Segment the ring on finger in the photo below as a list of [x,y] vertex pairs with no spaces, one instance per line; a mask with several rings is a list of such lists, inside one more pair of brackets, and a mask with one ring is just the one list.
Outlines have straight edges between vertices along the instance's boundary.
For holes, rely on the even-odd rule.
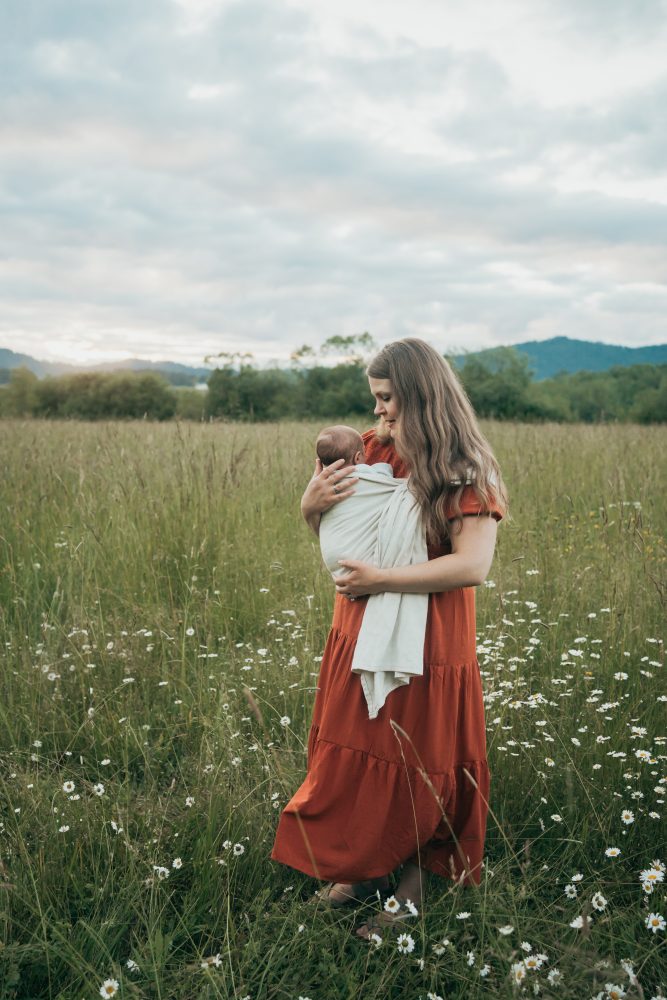
[[336,483],[334,483],[333,486],[333,490],[335,494],[337,494],[339,493],[339,489]]

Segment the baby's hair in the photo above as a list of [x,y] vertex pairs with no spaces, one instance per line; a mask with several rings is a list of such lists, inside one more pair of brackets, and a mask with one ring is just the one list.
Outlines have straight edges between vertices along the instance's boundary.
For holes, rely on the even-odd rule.
[[318,436],[316,444],[316,452],[323,465],[328,465],[340,458],[344,458],[347,464],[353,464],[354,457],[358,451],[365,451],[364,443],[360,433],[353,428],[345,425],[333,425],[322,430]]

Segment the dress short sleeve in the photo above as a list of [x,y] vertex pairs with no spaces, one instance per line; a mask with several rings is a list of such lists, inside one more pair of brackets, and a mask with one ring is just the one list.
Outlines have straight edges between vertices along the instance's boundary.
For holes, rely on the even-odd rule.
[[[488,513],[497,521],[501,520],[503,516],[502,512],[493,496],[490,497],[490,503],[486,509],[477,496],[472,486],[465,486],[459,502],[461,514],[464,516],[479,515],[483,513]],[[456,516],[452,505],[447,520],[453,520]]]

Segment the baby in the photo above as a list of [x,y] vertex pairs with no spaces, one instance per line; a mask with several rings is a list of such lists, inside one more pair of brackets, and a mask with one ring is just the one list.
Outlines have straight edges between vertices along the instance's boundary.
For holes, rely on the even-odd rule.
[[339,503],[322,514],[319,533],[322,556],[327,567],[334,577],[346,575],[348,571],[337,564],[339,560],[345,558],[373,561],[377,540],[378,525],[387,501],[398,484],[406,481],[394,479],[392,467],[384,462],[371,466],[365,463],[365,447],[360,433],[353,428],[345,425],[333,425],[322,430],[317,438],[316,451],[323,465],[327,466],[338,459],[344,459],[346,464],[356,466],[354,475],[358,478],[354,493],[347,498],[353,504]]
[[[394,478],[392,467],[387,463],[366,464],[363,439],[355,429],[344,425],[335,425],[323,429],[318,436],[316,446],[318,456],[324,466],[340,458],[355,466],[354,475],[358,480],[351,495],[322,514],[319,535],[323,560],[334,578],[346,575],[349,571],[338,564],[340,559],[354,559],[384,568],[427,561],[427,551],[420,509],[408,487],[408,480]],[[395,593],[387,592],[368,596],[354,652],[352,671],[359,674],[369,710],[369,718],[375,718],[391,690],[409,682],[411,676],[422,674],[424,638],[428,605],[428,594]]]

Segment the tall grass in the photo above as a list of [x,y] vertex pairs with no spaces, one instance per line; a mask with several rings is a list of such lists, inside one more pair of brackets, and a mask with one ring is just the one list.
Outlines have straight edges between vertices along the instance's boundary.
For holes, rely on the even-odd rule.
[[[478,648],[485,692],[492,787],[486,861],[481,887],[465,889],[433,876],[424,912],[409,930],[416,947],[403,955],[392,938],[371,949],[351,933],[361,914],[326,912],[307,903],[314,881],[268,859],[278,814],[305,774],[305,750],[318,667],[331,616],[334,592],[315,539],[299,518],[299,498],[313,467],[316,424],[231,425],[4,422],[0,424],[0,639],[4,664],[0,720],[0,996],[93,998],[107,978],[118,982],[119,997],[342,998],[511,996],[518,990],[562,997],[612,996],[606,985],[620,984],[628,997],[654,997],[664,971],[664,932],[646,927],[648,913],[665,914],[663,884],[643,889],[639,873],[666,861],[664,846],[665,753],[661,736],[665,547],[664,428],[486,424],[511,493],[511,517],[502,524],[491,577],[478,592]],[[591,904],[596,891],[607,900],[602,910]]]

